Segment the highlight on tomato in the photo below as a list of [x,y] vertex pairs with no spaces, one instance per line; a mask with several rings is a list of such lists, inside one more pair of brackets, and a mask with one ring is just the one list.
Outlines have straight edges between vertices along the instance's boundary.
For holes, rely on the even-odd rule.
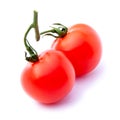
[[52,36],[56,38],[53,43],[51,47],[52,49],[61,51],[71,62],[74,67],[75,71],[77,77],[84,75],[90,72],[96,68],[99,63],[101,59],[102,51],[102,47],[100,38],[96,31],[90,26],[86,24],[76,24],[68,28],[65,26],[59,23],[54,23],[51,30],[46,30],[48,31],[41,32],[41,35],[48,35]]
[[[27,51],[25,54],[25,57],[28,62],[21,75],[21,82],[22,86],[26,93],[30,96],[35,100],[42,103],[54,103],[62,99],[67,95],[68,95],[71,90],[72,90],[75,80],[75,72],[73,67],[71,63],[68,59],[62,52],[54,50],[49,50],[45,51],[39,55],[38,54],[34,48],[32,47],[27,39],[27,36],[29,32],[32,28],[35,29],[36,40],[40,40],[40,36],[38,26],[38,21],[37,19],[38,15],[36,11],[34,11],[34,18],[33,22],[29,27],[26,32],[24,38],[24,44]],[[29,56],[26,54],[29,53]]]

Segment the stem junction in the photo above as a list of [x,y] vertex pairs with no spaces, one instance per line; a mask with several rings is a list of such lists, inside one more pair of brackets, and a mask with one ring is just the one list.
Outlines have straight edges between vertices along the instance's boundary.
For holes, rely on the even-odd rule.
[[45,35],[56,37],[54,38],[59,38],[63,37],[67,34],[68,28],[65,26],[59,23],[54,23],[53,26],[51,26],[52,29],[45,31],[40,33],[40,35],[42,35],[47,36]]

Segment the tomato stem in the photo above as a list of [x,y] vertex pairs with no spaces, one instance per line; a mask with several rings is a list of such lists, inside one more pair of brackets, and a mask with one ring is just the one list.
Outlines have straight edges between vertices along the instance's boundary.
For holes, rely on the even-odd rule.
[[[34,12],[33,23],[30,25],[26,32],[24,36],[24,44],[27,51],[26,53],[25,51],[25,59],[30,62],[34,62],[38,61],[38,55],[36,51],[30,44],[27,39],[27,36],[31,29],[34,28],[35,32],[35,37],[37,42],[40,38],[38,26],[38,14],[35,10]],[[27,56],[27,52],[28,52],[30,56],[28,58]]]
[[[65,26],[59,23],[54,23],[51,27],[52,29],[45,31],[40,33],[40,35],[42,35],[46,36],[47,35],[52,36],[56,38],[60,38],[65,36],[67,34],[68,28]],[[55,36],[55,34],[56,34],[56,35]]]
[[33,29],[34,27],[35,33],[36,41],[39,41],[40,37],[39,33],[38,20],[38,14],[35,10],[34,12],[33,23]]

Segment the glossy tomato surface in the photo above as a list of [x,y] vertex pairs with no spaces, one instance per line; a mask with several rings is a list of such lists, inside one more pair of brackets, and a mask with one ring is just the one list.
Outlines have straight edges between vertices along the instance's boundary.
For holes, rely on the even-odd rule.
[[93,70],[98,64],[101,58],[102,50],[101,42],[99,37],[96,31],[91,27],[85,24],[76,24],[69,28],[68,31],[67,35],[62,38],[58,38],[53,42],[52,47],[53,49],[58,50],[64,53],[71,62],[73,64],[75,71],[77,77],[85,74]]
[[68,94],[71,90],[74,84],[75,78],[75,73],[74,69],[72,65],[65,55],[61,52],[53,50],[49,50],[44,52],[39,56],[39,61],[34,63],[28,63],[23,72],[21,76],[21,82],[24,89],[30,96],[39,102],[46,103],[52,103],[56,102],[60,100]]

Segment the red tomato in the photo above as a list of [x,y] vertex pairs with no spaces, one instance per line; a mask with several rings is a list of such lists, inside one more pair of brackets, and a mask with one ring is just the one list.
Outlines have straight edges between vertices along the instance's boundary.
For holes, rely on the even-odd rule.
[[75,78],[75,74],[74,69],[71,63],[63,53],[58,51],[53,50],[49,50],[49,51],[44,52],[39,56],[39,60],[36,62],[32,62],[34,63],[29,62],[27,66],[25,68],[22,74],[21,79],[22,85],[25,91],[33,98],[39,102],[46,103],[52,103],[56,102],[60,100],[68,94],[71,90],[74,84]]
[[85,24],[76,24],[68,29],[68,34],[61,38],[57,38],[52,45],[52,48],[56,50],[58,50],[64,53],[71,62],[73,65],[75,69],[76,76],[80,76],[85,74],[93,70],[98,64],[101,58],[102,49],[100,39],[98,35],[94,29],[89,26]]

